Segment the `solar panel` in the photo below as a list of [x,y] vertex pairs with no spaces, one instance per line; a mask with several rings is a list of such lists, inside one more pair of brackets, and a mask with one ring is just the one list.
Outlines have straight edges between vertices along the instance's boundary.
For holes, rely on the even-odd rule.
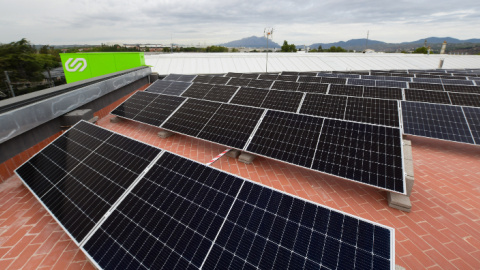
[[462,107],[463,110],[468,124],[472,135],[474,140],[477,145],[480,145],[480,108]]
[[299,71],[298,76],[301,76],[314,77],[318,74],[315,72],[300,72]]
[[480,94],[480,86],[473,86],[455,85],[444,85],[445,91],[457,92],[468,93],[473,93]]
[[300,78],[299,76],[298,82],[302,82],[315,83],[321,83],[322,81],[322,77],[313,77],[305,76],[301,76]]
[[362,97],[363,95],[363,86],[351,85],[347,85],[331,84],[329,89],[328,94],[334,95],[338,95],[355,96]]
[[248,85],[248,87],[258,88],[265,89],[269,89],[271,86],[273,82],[268,80],[252,80]]
[[195,79],[197,75],[181,75],[180,78],[177,79],[177,81],[187,82],[191,82]]
[[202,100],[195,100],[189,99],[165,122],[160,127],[176,132],[192,136],[196,136],[219,108],[221,103],[214,102]]
[[366,184],[402,193],[405,191],[404,183],[401,133],[398,128],[394,128],[329,119],[325,119],[314,160],[311,168],[313,169],[349,179]]
[[272,89],[282,90],[291,91],[297,91],[299,85],[300,84],[296,82],[278,81],[274,81],[274,83],[271,88]]
[[260,74],[242,74],[241,77],[242,78],[257,79],[259,75]]
[[132,119],[139,113],[149,104],[156,98],[158,97],[158,94],[151,93],[142,91],[138,91],[115,109],[111,113],[125,118]]
[[265,80],[270,80],[272,81],[277,79],[278,75],[279,74],[261,74],[258,78],[258,79]]
[[380,81],[384,81],[385,80],[385,76],[373,75],[365,75],[361,77],[361,79],[374,80]]
[[214,77],[210,76],[202,75],[198,75],[193,81],[195,83],[209,83],[209,81]]
[[402,94],[402,90],[399,88],[391,88],[375,87],[371,87],[365,86],[367,87],[364,87],[363,97],[379,98],[384,99],[388,99],[401,100],[403,99]]
[[151,88],[153,91],[151,92],[156,92],[158,93],[165,90],[167,88],[173,83],[173,81],[157,80],[148,87],[145,91],[149,92]]
[[277,78],[277,80],[284,81],[290,81],[294,82],[297,81],[298,77],[298,76],[283,75],[279,75]]
[[339,84],[346,84],[346,79],[342,78],[333,78],[323,77],[322,79],[322,83]]
[[282,73],[281,71],[281,76],[285,75],[290,76],[298,76],[299,74],[299,72],[283,71]]
[[318,75],[316,76],[321,77],[336,78],[337,78],[338,75],[334,73],[326,73],[320,72],[316,74]]
[[451,99],[453,105],[469,106],[476,107],[480,107],[480,95],[478,94],[471,94],[465,93],[467,94],[461,93],[449,93],[449,95]]
[[243,74],[244,73],[239,73],[229,72],[224,76],[234,78],[240,78]]
[[385,87],[402,88],[407,88],[407,84],[406,82],[394,81],[376,81],[376,86],[379,87]]
[[468,143],[474,143],[468,127],[467,122],[463,114],[461,107],[445,105],[424,103],[408,102],[403,101],[402,104],[402,113],[403,117],[404,133],[413,135],[452,141]]
[[232,78],[227,77],[215,76],[209,81],[209,84],[214,84],[223,85],[227,84],[227,82]]
[[298,108],[303,97],[303,93],[299,92],[278,91],[274,90],[270,90],[267,95],[262,104],[261,107],[271,109],[286,111],[292,112],[296,112]]
[[417,78],[413,78],[413,82],[416,83],[434,84],[441,84],[442,82],[443,81],[439,78],[418,78],[418,75]]
[[305,114],[331,118],[342,119],[344,118],[345,109],[346,107],[347,97],[343,96],[339,96],[318,94],[313,94],[307,93],[301,107],[300,113]]
[[80,122],[17,169],[16,173],[47,209],[77,243],[81,242],[125,191],[157,155],[160,150],[142,143],[117,135],[91,124]]
[[442,81],[443,84],[446,85],[468,85],[472,86],[474,85],[472,81],[467,80],[463,79],[461,80],[447,79],[443,78]]
[[298,89],[296,90],[302,92],[315,93],[319,93],[326,94],[328,89],[328,84],[312,83],[300,83]]
[[198,135],[197,137],[213,142],[229,146],[234,148],[241,149],[245,146],[246,143],[263,113],[265,109],[254,108],[228,104],[222,104],[218,110]]
[[446,92],[435,91],[421,90],[405,89],[405,99],[408,101],[416,101],[432,103],[447,104],[451,104],[448,93]]
[[250,106],[255,107],[261,107],[262,104],[269,91],[260,89],[244,87],[241,87],[237,93],[235,95],[230,102],[230,103]]
[[303,115],[268,110],[266,114],[251,141],[246,148],[247,151],[308,168],[311,165],[315,151],[316,143],[322,127],[323,118],[314,117]]
[[141,111],[137,115],[130,119],[151,125],[157,127],[165,121],[186,99],[182,97],[163,95],[159,95]]
[[214,101],[224,102],[228,102],[238,89],[238,87],[232,86],[214,85],[211,89],[205,96],[204,99]]
[[354,74],[337,74],[337,78],[351,78],[356,79],[360,78],[360,75]]
[[171,81],[176,81],[183,75],[179,74],[171,74],[167,75],[164,79],[164,80]]
[[420,89],[430,90],[443,91],[444,88],[443,87],[441,84],[437,84],[423,83],[409,83],[409,88]]
[[398,106],[397,101],[393,100],[374,99],[368,98],[362,98],[348,97],[345,114],[345,120],[349,120],[353,121],[369,123],[394,127],[399,127],[399,121]]
[[390,76],[385,76],[385,80],[392,81],[396,81],[411,82],[411,79],[407,77]]
[[354,79],[348,79],[347,84],[350,85],[357,85],[372,86],[376,86],[376,81],[372,80]]
[[236,86],[246,86],[250,83],[251,79],[241,78],[233,78],[228,81],[227,85]]
[[213,86],[214,85],[195,83],[194,83],[184,92],[183,92],[181,96],[185,97],[189,97],[201,99],[208,93]]
[[192,83],[187,82],[167,81],[162,81],[158,80],[145,90],[149,92],[161,94],[175,95],[177,96],[182,94]]
[[316,204],[228,174],[184,158],[165,152],[83,247],[99,268],[194,269],[268,269],[332,268],[349,268],[390,269],[394,267],[394,229],[368,221]]

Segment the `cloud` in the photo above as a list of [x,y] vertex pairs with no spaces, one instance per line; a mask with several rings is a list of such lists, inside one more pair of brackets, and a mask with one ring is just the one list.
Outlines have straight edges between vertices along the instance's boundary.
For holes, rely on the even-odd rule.
[[23,0],[9,1],[2,0],[0,14],[0,42],[4,43],[18,40],[24,37],[35,43],[55,44],[117,42],[144,42],[167,43],[173,38],[176,43],[198,43],[217,44],[253,35],[261,36],[265,27],[272,26],[276,29],[274,39],[278,42],[285,40],[298,44],[309,44],[317,42],[331,42],[365,37],[368,29],[372,39],[393,42],[409,41],[430,36],[450,36],[463,39],[479,37],[473,35],[479,31],[475,28],[480,24],[480,2],[471,0],[462,1],[462,5],[452,5],[451,1],[441,0],[436,2],[403,0],[393,1],[372,0],[368,1],[350,0],[327,1],[309,0],[302,1],[266,0],[261,2],[250,0],[237,1],[227,0],[187,0],[179,1],[161,0],[129,1],[121,0],[93,1],[89,0],[67,1],[56,0],[39,2]]

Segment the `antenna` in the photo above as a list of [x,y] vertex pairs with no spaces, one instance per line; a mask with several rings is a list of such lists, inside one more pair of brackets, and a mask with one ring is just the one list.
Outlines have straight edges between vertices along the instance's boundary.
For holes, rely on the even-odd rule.
[[268,28],[267,26],[265,29],[264,27],[264,38],[265,36],[267,40],[267,44],[266,59],[266,74],[268,71],[268,42],[269,38],[273,39],[273,35],[274,29],[273,27]]

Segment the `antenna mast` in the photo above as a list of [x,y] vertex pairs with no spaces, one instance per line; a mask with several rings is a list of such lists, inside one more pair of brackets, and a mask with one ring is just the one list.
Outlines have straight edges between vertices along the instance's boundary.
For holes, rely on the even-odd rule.
[[266,74],[268,71],[268,42],[269,38],[272,38],[273,40],[273,34],[274,28],[272,27],[270,28],[266,27],[268,28],[264,28],[264,38],[265,36],[267,40],[267,44],[266,59]]

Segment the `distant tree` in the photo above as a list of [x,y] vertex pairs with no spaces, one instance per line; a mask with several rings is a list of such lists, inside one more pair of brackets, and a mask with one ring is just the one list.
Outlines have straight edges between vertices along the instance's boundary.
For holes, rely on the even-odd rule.
[[318,50],[316,49],[313,49],[309,50],[309,52],[318,52]]
[[338,47],[334,46],[332,46],[328,49],[323,51],[328,52],[346,52],[348,51],[339,46]]
[[413,53],[416,54],[426,54],[428,53],[428,49],[425,47],[422,47],[415,49]]
[[223,46],[209,46],[206,48],[206,52],[228,52],[228,48]]
[[323,52],[324,51],[321,45],[319,45],[317,51],[319,52]]
[[288,43],[285,39],[284,42],[282,46],[281,47],[281,51],[284,52],[296,52],[297,50],[295,45],[293,44],[288,44]]
[[238,52],[240,51],[236,48],[232,48],[232,51],[230,52]]

